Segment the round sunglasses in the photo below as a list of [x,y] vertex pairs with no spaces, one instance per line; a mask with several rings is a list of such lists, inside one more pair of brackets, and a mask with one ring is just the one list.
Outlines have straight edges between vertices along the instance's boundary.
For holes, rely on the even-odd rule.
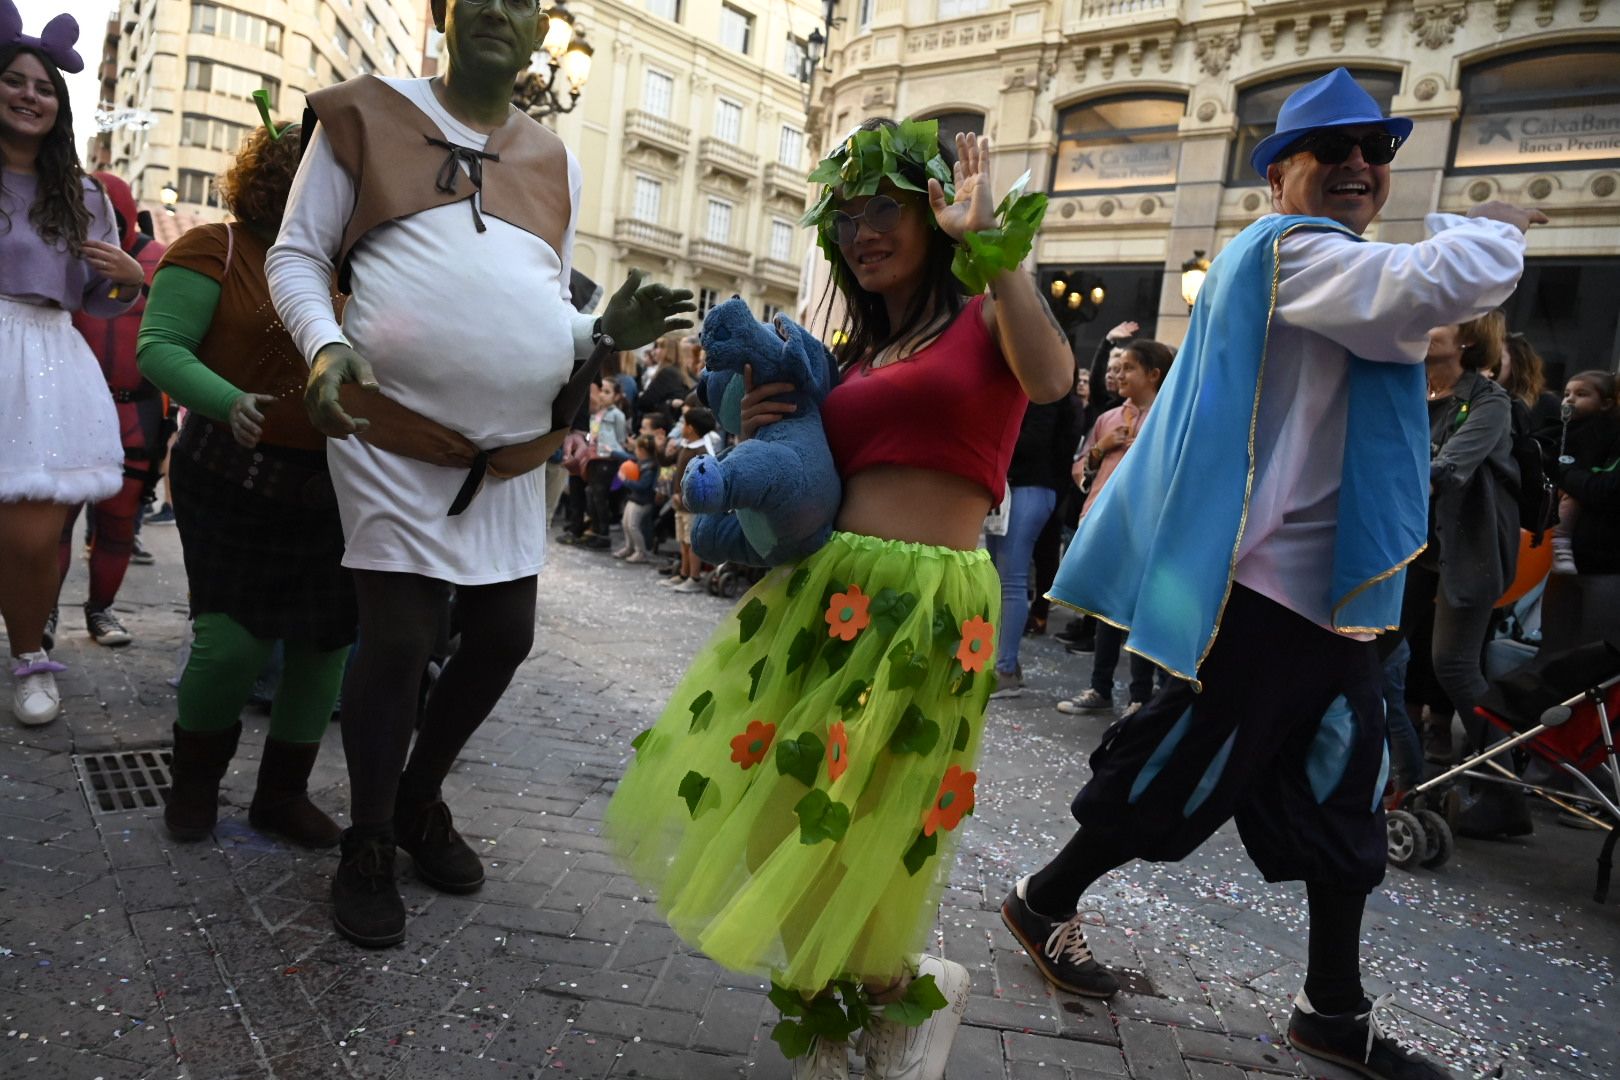
[[1330,130],[1311,133],[1294,143],[1283,156],[1299,152],[1309,152],[1320,164],[1335,165],[1344,163],[1354,148],[1359,147],[1364,161],[1370,165],[1383,165],[1391,163],[1402,143],[1401,138],[1386,132],[1376,132],[1358,136]]
[[886,195],[876,195],[869,200],[861,214],[851,215],[843,211],[837,211],[832,216],[830,226],[837,243],[843,245],[853,243],[863,221],[875,233],[887,233],[897,226],[905,205]]

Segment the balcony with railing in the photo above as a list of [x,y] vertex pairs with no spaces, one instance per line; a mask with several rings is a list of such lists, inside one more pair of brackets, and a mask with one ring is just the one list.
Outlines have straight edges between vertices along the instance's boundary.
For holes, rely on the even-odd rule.
[[627,146],[645,145],[679,155],[686,153],[690,143],[691,129],[665,118],[643,110],[631,110],[625,114],[624,132]]
[[799,282],[799,268],[791,262],[766,256],[759,256],[754,261],[754,275],[772,284],[783,286],[790,289],[796,289]]
[[749,268],[750,257],[747,251],[707,239],[692,238],[688,245],[688,258],[692,261],[720,270],[738,273],[746,273]]
[[779,194],[800,199],[804,198],[807,188],[807,173],[778,162],[772,161],[765,166],[764,179],[767,192],[771,195]]
[[614,241],[627,247],[664,256],[679,256],[682,235],[678,231],[636,218],[627,217],[617,219],[614,231]]
[[1096,31],[1100,29],[1178,21],[1181,17],[1182,0],[1078,0],[1077,4],[1069,8],[1070,18],[1077,16],[1077,21],[1065,26],[1065,33]]
[[748,182],[756,181],[760,172],[760,165],[758,157],[745,151],[731,143],[716,137],[704,137],[699,144],[699,163],[706,173],[726,173]]

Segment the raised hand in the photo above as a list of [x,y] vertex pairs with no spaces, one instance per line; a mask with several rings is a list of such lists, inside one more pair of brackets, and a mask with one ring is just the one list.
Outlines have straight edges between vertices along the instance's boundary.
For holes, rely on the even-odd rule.
[[332,342],[320,348],[314,358],[304,397],[305,408],[313,426],[329,438],[343,439],[366,430],[371,425],[367,419],[351,417],[339,404],[339,387],[345,383],[355,383],[366,389],[377,390],[378,384],[370,364],[348,345],[341,342]]
[[931,177],[927,183],[930,206],[940,228],[954,241],[961,241],[966,233],[986,230],[996,226],[995,212],[997,203],[990,175],[990,140],[986,137],[958,133],[955,137],[958,160],[953,170],[955,189],[954,201],[947,203],[942,185]]
[[82,257],[98,275],[120,286],[139,286],[145,282],[144,271],[138,261],[117,245],[95,240],[85,240],[82,245]]
[[602,316],[602,332],[612,338],[619,350],[630,350],[649,344],[667,333],[692,327],[692,320],[679,318],[680,314],[696,310],[692,291],[685,289],[673,289],[661,284],[644,284],[641,270],[631,270],[625,282],[610,299]]

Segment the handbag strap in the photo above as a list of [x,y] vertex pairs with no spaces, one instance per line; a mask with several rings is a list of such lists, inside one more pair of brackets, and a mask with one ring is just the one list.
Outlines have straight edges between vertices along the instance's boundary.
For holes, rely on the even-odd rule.
[[221,276],[228,276],[233,261],[234,251],[234,231],[232,227],[232,223],[226,222],[227,242],[227,251],[224,266],[224,274]]

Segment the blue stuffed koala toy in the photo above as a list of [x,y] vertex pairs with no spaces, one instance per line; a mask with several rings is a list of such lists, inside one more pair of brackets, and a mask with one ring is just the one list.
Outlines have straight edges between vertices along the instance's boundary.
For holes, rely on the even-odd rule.
[[796,388],[787,398],[797,406],[796,411],[760,429],[753,437],[714,456],[704,455],[690,461],[682,478],[682,499],[689,510],[701,515],[693,524],[692,547],[706,561],[772,566],[798,559],[819,549],[829,537],[841,500],[841,486],[821,421],[820,405],[837,381],[837,366],[827,349],[807,331],[780,314],[771,325],[758,322],[743,299],[735,298],[709,311],[701,334],[707,362],[696,391],[727,432],[740,434],[745,365],[751,365],[755,386],[782,381]]

